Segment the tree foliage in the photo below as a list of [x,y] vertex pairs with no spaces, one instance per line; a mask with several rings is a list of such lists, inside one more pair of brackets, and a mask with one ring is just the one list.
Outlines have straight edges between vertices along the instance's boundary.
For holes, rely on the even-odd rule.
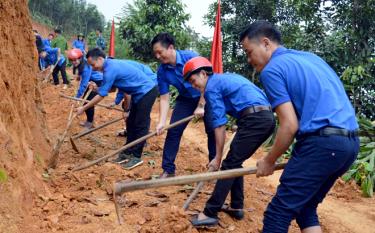
[[153,56],[150,42],[155,35],[161,32],[169,32],[176,38],[177,48],[184,49],[188,47],[191,40],[189,34],[189,30],[186,23],[190,16],[184,12],[184,6],[180,0],[135,0],[133,4],[128,4],[123,8],[123,12],[121,16],[120,29],[122,33],[122,36],[129,45],[130,49],[129,53],[137,60],[141,60],[145,62],[149,62],[153,60]]
[[43,18],[50,22],[53,27],[62,29],[65,33],[72,34],[83,33],[86,35],[91,31],[93,31],[97,28],[103,28],[104,24],[104,16],[100,13],[95,5],[86,3],[86,0],[29,0],[28,4],[30,11],[34,18],[43,19]]
[[[373,62],[375,42],[375,0],[281,0],[277,1],[271,0],[240,0],[236,1],[222,0],[221,5],[223,41],[223,54],[224,70],[239,73],[257,82],[252,69],[246,62],[245,55],[241,52],[238,36],[245,26],[259,19],[265,19],[278,25],[283,35],[283,42],[286,47],[314,52],[327,61],[342,78],[349,96],[358,113],[371,119],[375,119],[375,97],[374,93],[375,85],[375,67]],[[217,3],[213,3],[205,18],[208,25],[214,26]]]

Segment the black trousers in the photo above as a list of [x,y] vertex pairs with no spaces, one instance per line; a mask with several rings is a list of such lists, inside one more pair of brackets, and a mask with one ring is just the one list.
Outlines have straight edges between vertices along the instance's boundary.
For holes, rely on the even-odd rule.
[[66,61],[64,61],[64,63],[60,66],[61,65],[56,65],[53,70],[52,74],[55,86],[56,85],[60,84],[59,83],[58,74],[60,70],[62,77],[64,85],[65,84],[69,84],[68,79],[67,81],[66,66]]
[[[126,123],[127,132],[127,136],[126,143],[127,144],[135,140],[148,134],[150,126],[150,115],[153,105],[158,94],[158,88],[159,87],[155,86],[136,103],[131,103],[130,113]],[[123,152],[127,154],[132,154],[136,157],[140,158],[142,154],[144,145],[145,145],[145,141],[123,151]]]
[[77,73],[78,67],[73,66],[73,74],[75,75]]
[[[222,163],[221,170],[225,170],[241,168],[244,161],[248,159],[262,144],[273,132],[275,127],[275,120],[272,111],[261,111],[259,112],[250,114],[243,117],[237,121],[238,129],[236,134],[230,146],[229,153]],[[207,202],[204,211],[205,215],[213,218],[217,218],[217,214],[221,209],[229,192],[231,192],[231,199],[230,206],[235,209],[242,209],[244,199],[243,176],[240,177],[218,180],[211,196]]]
[[[94,121],[95,107],[93,106],[85,111],[86,117],[87,117],[87,121],[92,123]],[[93,91],[91,91],[91,92],[87,98],[87,100],[92,100],[97,94],[97,92]],[[102,83],[102,81],[94,81],[98,87],[100,87]],[[87,89],[84,94],[83,97],[85,96],[89,89],[87,87]],[[84,103],[84,105],[86,104],[88,103]]]

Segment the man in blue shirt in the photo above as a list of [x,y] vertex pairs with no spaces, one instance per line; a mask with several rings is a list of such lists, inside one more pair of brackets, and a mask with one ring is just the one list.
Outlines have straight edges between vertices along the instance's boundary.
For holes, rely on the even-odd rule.
[[[142,63],[136,61],[130,60],[124,60],[129,64],[130,64],[136,68],[140,69],[143,73],[145,73],[157,86],[157,76],[152,70],[150,67]],[[122,105],[130,103],[131,99],[131,97],[122,91],[118,89],[114,103],[111,104],[111,106],[114,106],[120,104],[123,99]],[[126,136],[127,134],[125,127],[123,130],[118,131],[118,136]],[[125,126],[126,124],[126,118],[125,120]]]
[[102,30],[100,29],[96,29],[96,33],[97,37],[96,42],[96,48],[99,48],[103,50],[103,52],[106,48],[106,43],[104,37],[102,35]]
[[84,35],[81,33],[80,32],[77,36],[77,39],[72,42],[72,47],[75,48],[80,49],[84,55],[86,51],[85,50],[85,46]]
[[[87,62],[94,68],[92,69],[103,72],[103,79],[102,86],[97,90],[98,94],[86,105],[77,109],[77,114],[81,114],[85,111],[101,101],[106,96],[113,86],[121,91],[131,96],[131,101],[130,106],[124,106],[125,116],[123,117],[127,117],[127,131],[128,135],[126,143],[127,144],[145,135],[149,132],[150,122],[150,116],[151,110],[158,93],[158,88],[154,81],[142,71],[126,61],[115,59],[106,59],[103,51],[97,47],[87,52]],[[141,157],[144,145],[144,142],[136,145],[120,153],[118,157],[114,162],[121,163],[122,167],[128,170],[140,165],[143,163]]]
[[270,100],[272,107],[278,115],[280,126],[277,132],[274,144],[266,156],[257,161],[257,176],[265,176],[273,174],[275,161],[287,150],[295,138],[297,140],[292,152],[292,155],[281,177],[277,192],[265,211],[263,232],[287,232],[291,221],[296,220],[302,232],[307,233],[322,232],[320,227],[316,209],[334,183],[351,165],[356,158],[359,148],[359,142],[357,134],[358,126],[354,111],[337,74],[333,71],[331,67],[319,57],[311,53],[288,49],[281,45],[281,34],[272,24],[266,21],[256,21],[241,33],[240,38],[244,50],[248,57],[248,61],[260,75],[260,79]]
[[[212,71],[212,65],[206,58],[200,57],[194,57],[185,64],[183,72],[185,79],[189,80],[193,87],[204,93],[209,117],[210,123],[214,129],[216,141],[216,154],[214,159],[207,165],[215,170],[219,170],[222,159],[223,149],[225,138],[225,126],[227,122],[226,113],[237,119],[238,130],[230,146],[230,151],[221,166],[221,170],[241,168],[244,161],[252,155],[272,133],[275,127],[275,122],[270,105],[265,94],[261,90],[248,80],[240,75],[228,73],[222,74],[214,74]],[[244,199],[243,186],[243,177],[237,177],[228,179],[218,180],[211,197],[207,202],[204,211],[192,220],[192,224],[197,227],[217,225],[218,221],[217,213],[222,210],[231,216],[239,220],[244,217],[243,204]],[[229,192],[231,192],[231,201],[230,205],[224,203]]]
[[[86,52],[86,47],[84,39],[84,35],[81,33],[80,32],[77,36],[77,40],[76,38],[72,43],[72,48],[79,49],[83,54],[83,56]],[[76,75],[77,67],[73,66],[73,75]]]
[[47,38],[43,39],[43,43],[46,48],[51,48],[51,42],[54,38],[54,34],[50,33]]
[[57,85],[59,84],[58,73],[61,72],[61,74],[63,81],[63,89],[67,89],[69,84],[66,73],[66,61],[65,57],[61,54],[60,49],[61,48],[45,48],[47,49],[41,51],[39,55],[44,61],[43,63],[48,67],[51,67],[54,84]]
[[[79,78],[80,82],[79,88],[76,94],[76,98],[81,98],[86,95],[89,89],[88,87],[90,81],[95,83],[100,88],[103,78],[103,74],[97,71],[93,71],[91,66],[87,62],[81,50],[79,49],[70,49],[67,54],[68,58],[72,64],[78,71]],[[87,119],[85,122],[81,122],[80,125],[88,129],[93,127],[93,125],[95,110],[93,106],[85,111]],[[91,92],[87,98],[87,100],[93,99],[97,94],[95,91],[91,91]]]
[[[185,50],[176,50],[174,46],[175,42],[174,38],[169,33],[161,33],[154,37],[151,43],[155,57],[162,63],[158,69],[157,74],[160,96],[159,122],[155,128],[159,136],[162,133],[165,126],[169,109],[169,89],[170,85],[174,86],[179,92],[171,118],[170,123],[173,123],[193,114],[199,117],[204,116],[205,127],[208,138],[209,162],[215,157],[215,139],[213,130],[208,127],[207,122],[207,118],[205,115],[205,101],[203,96],[199,91],[194,89],[188,82],[183,80],[182,70],[185,63],[190,59],[197,56],[196,52]],[[163,156],[162,167],[164,171],[160,177],[161,179],[175,175],[175,161],[179,148],[181,138],[184,130],[189,123],[186,123],[168,130],[163,151]]]

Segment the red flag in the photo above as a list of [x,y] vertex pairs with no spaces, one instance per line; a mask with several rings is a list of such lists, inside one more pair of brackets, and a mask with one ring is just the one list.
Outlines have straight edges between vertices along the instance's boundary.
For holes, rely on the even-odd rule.
[[211,62],[213,65],[213,69],[214,73],[223,73],[222,56],[222,46],[221,35],[220,6],[220,0],[218,0],[218,5],[216,19],[214,34],[211,51]]
[[114,20],[112,20],[112,24],[110,38],[110,42],[109,47],[108,56],[114,58],[115,56],[115,33]]

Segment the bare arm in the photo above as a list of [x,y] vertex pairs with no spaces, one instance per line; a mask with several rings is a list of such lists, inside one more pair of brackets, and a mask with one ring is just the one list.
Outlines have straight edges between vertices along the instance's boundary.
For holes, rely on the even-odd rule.
[[296,133],[298,129],[298,120],[293,106],[291,102],[287,102],[280,105],[276,108],[276,112],[279,119],[280,125],[278,130],[276,134],[275,141],[271,149],[268,154],[259,160],[258,159],[257,165],[258,169],[257,176],[265,176],[273,174],[273,168],[276,161],[289,147],[292,143],[294,139]]
[[194,112],[194,115],[197,117],[203,117],[205,112],[204,106],[205,106],[206,101],[205,101],[203,93],[202,92],[197,106]]
[[169,101],[170,97],[168,92],[167,94],[161,95],[160,98],[159,116],[159,122],[156,127],[157,136],[163,133],[163,129],[165,126],[168,112],[169,108]]
[[221,161],[223,153],[223,149],[225,141],[225,125],[223,125],[215,129],[215,136],[216,150],[216,154],[215,158],[216,158],[220,161]]
[[131,99],[131,95],[125,94],[124,98],[123,107],[124,111],[129,110],[130,108]]
[[159,123],[163,123],[165,125],[169,108],[169,103],[170,97],[168,92],[167,94],[161,95],[160,98],[159,116]]
[[215,171],[219,169],[221,164],[223,154],[223,150],[225,141],[225,125],[223,125],[215,129],[215,137],[216,149],[216,153],[215,157],[208,165],[209,169],[210,167]]
[[94,106],[98,103],[104,99],[105,98],[99,95],[96,95],[92,100],[85,105],[81,107],[78,107],[77,110],[77,115],[80,115],[85,111],[90,108]]

